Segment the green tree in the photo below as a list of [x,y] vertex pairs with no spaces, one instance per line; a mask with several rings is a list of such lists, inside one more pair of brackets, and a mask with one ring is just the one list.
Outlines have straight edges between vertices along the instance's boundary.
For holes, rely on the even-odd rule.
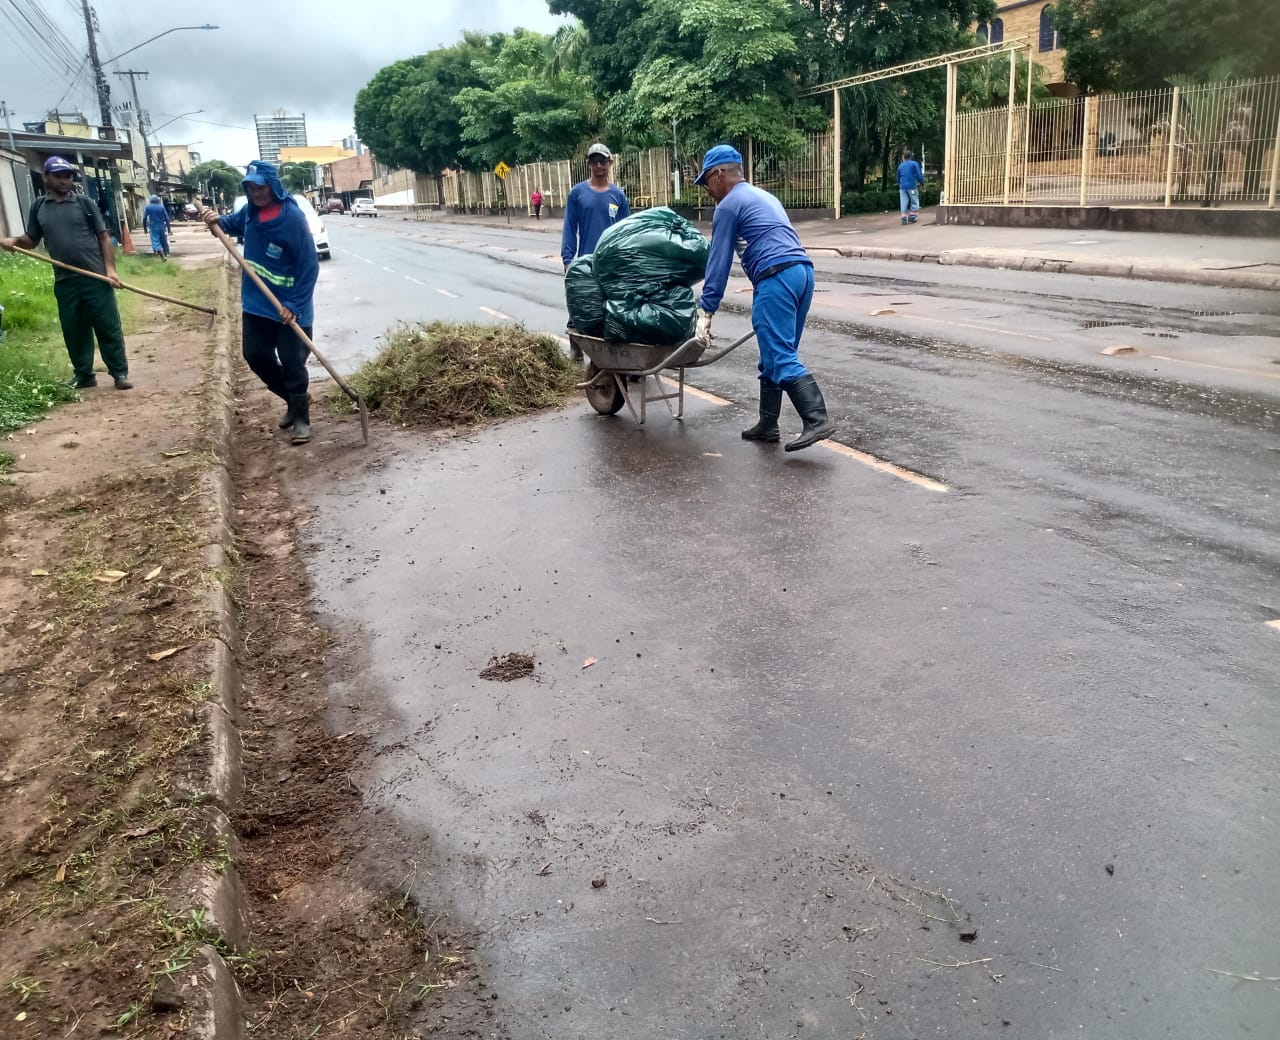
[[1089,92],[1142,89],[1164,85],[1173,77],[1182,76],[1194,81],[1280,73],[1280,28],[1274,0],[1060,0],[1053,12],[1061,46],[1066,49],[1065,72],[1068,79]]
[[[809,51],[815,80],[829,81],[902,64],[974,45],[971,24],[995,16],[995,0],[796,0],[810,10],[815,26]],[[900,149],[907,146],[941,156],[945,117],[945,72],[941,68],[843,91],[843,174],[850,187],[862,186],[877,167],[886,185]],[[962,93],[979,74],[962,66]]]
[[597,109],[586,74],[570,70],[557,54],[553,38],[519,28],[502,39],[491,62],[475,62],[474,69],[485,85],[462,88],[453,99],[459,113],[465,158],[486,169],[500,162],[519,163],[568,155],[592,129],[590,114]]
[[218,202],[230,205],[241,192],[240,186],[244,176],[244,171],[221,160],[209,160],[199,164],[184,175],[183,180],[187,184],[205,191]]
[[466,32],[457,44],[385,66],[355,97],[355,129],[381,163],[439,177],[444,170],[463,164],[463,140],[459,113],[452,99],[466,87],[482,87],[486,85],[474,68],[477,63],[491,60],[502,40]]
[[301,162],[286,162],[281,165],[280,178],[285,189],[291,193],[302,193],[316,185],[316,178],[317,164],[311,160]]

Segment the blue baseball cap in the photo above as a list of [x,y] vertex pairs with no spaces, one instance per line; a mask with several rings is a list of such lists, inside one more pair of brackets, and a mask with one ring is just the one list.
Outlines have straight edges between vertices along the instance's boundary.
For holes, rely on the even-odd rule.
[[75,167],[69,162],[63,158],[58,156],[53,156],[46,160],[43,167],[44,174],[49,174],[61,172],[75,173]]
[[705,153],[702,169],[694,183],[698,185],[704,185],[709,173],[718,167],[726,165],[742,165],[743,160],[741,154],[730,145],[723,144],[714,146]]

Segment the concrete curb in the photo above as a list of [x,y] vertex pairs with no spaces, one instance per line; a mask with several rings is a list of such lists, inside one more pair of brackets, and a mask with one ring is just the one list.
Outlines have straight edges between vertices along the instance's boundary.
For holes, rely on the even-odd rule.
[[[1213,287],[1280,291],[1280,274],[1240,270],[1225,270],[1200,267],[1184,262],[1163,262],[1149,258],[1062,258],[1035,256],[1014,250],[983,250],[957,249],[938,252],[879,246],[856,247],[803,243],[809,251],[836,253],[843,257],[876,260],[899,261],[1034,272],[1061,273],[1203,285]],[[504,229],[509,225],[491,218],[435,217],[422,222],[405,215],[402,220],[410,223],[481,227]],[[531,227],[517,221],[509,227],[544,233],[558,233],[559,227],[545,221],[541,227]]]
[[1244,270],[1223,270],[1203,268],[1186,263],[1164,263],[1144,258],[1056,258],[1031,256],[1017,251],[975,250],[949,250],[941,252],[915,251],[889,247],[839,247],[806,244],[806,248],[815,251],[835,252],[844,257],[940,264],[947,266],[967,266],[994,269],[1074,274],[1088,276],[1114,277],[1220,287],[1280,291],[1280,275]]
[[[237,847],[230,818],[243,792],[242,748],[237,717],[242,682],[235,654],[238,636],[235,607],[228,586],[228,552],[234,546],[232,488],[229,466],[232,415],[234,403],[231,351],[230,272],[223,264],[218,297],[219,314],[210,376],[212,402],[209,435],[215,458],[213,469],[207,476],[205,490],[213,515],[204,559],[215,579],[208,593],[208,606],[216,624],[208,658],[212,695],[203,712],[211,749],[204,793],[210,808],[210,839],[225,850],[223,867],[203,866],[192,883],[209,928],[232,950],[246,949],[249,929],[243,913],[244,893],[236,867]],[[202,1005],[192,1011],[192,1024],[196,1035],[214,1040],[242,1040],[244,1033],[241,993],[230,969],[215,947],[205,945],[200,951],[205,963]]]

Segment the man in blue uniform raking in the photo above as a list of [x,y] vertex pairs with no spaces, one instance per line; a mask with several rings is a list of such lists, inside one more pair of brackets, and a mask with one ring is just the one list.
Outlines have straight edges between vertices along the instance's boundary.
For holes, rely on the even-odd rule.
[[[573,186],[567,197],[563,227],[561,254],[565,271],[575,258],[593,253],[600,237],[607,228],[630,215],[628,200],[622,189],[611,182],[610,174],[613,162],[612,152],[602,143],[597,142],[588,147],[587,159],[590,178]],[[572,353],[575,359],[581,360],[581,351],[574,346]]]
[[314,316],[313,293],[320,267],[316,247],[305,214],[281,184],[275,165],[259,160],[250,163],[242,185],[248,202],[232,214],[220,217],[211,210],[203,217],[208,225],[216,221],[225,234],[243,238],[245,261],[265,282],[281,306],[277,310],[247,275],[242,277],[241,291],[242,321],[242,353],[249,366],[271,392],[285,400],[288,407],[278,426],[290,430],[292,444],[306,444],[310,439],[307,357],[309,350],[291,327],[295,322],[311,339]]
[[802,433],[784,446],[787,451],[801,450],[835,433],[819,385],[799,359],[797,351],[814,292],[814,267],[777,197],[745,181],[740,152],[728,145],[716,145],[707,152],[695,183],[704,187],[717,203],[713,216],[711,244],[695,334],[699,342],[710,343],[712,317],[722,301],[738,240],[746,242],[741,254],[742,266],[753,285],[752,322],[759,343],[760,421],[740,434],[745,440],[775,443],[780,440],[779,419],[784,390],[803,422]]

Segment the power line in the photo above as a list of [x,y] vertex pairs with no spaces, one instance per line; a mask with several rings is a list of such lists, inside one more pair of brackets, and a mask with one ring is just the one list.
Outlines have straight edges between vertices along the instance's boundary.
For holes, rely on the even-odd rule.
[[32,0],[10,0],[10,5],[22,21],[26,24],[33,34],[32,39],[65,68],[58,71],[64,75],[76,66],[76,53],[58,27],[51,22],[40,7]]
[[61,79],[74,67],[74,63],[64,63],[48,45],[36,28],[18,6],[17,0],[8,0],[12,11],[5,14],[18,36],[24,38],[29,45],[29,52],[33,58],[41,61]]

